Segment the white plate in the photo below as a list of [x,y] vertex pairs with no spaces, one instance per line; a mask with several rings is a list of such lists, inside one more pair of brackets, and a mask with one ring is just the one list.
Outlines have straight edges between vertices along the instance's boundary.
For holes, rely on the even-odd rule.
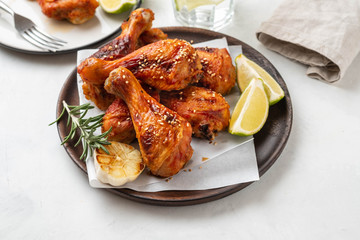
[[[130,12],[126,12],[122,14],[114,15],[108,14],[103,11],[100,6],[96,10],[95,16],[91,19],[83,24],[77,25],[72,24],[66,20],[60,21],[48,18],[41,11],[41,9],[37,1],[23,0],[3,0],[13,11],[30,19],[46,32],[52,35],[68,42],[65,46],[58,50],[57,53],[61,53],[70,52],[93,45],[100,42],[120,30],[122,22],[128,18]],[[21,37],[15,29],[4,19],[0,16],[0,44],[11,49],[36,54],[52,54],[52,53],[38,48],[29,43]]]

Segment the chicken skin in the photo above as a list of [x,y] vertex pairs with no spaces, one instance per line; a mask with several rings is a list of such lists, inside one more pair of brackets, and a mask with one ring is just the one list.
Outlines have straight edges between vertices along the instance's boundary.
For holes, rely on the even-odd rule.
[[226,129],[229,125],[230,115],[229,105],[222,95],[211,90],[195,86],[189,86],[183,90],[166,92],[166,91],[161,92],[160,98],[162,104],[176,112],[190,122],[195,137],[204,138],[209,140],[213,140],[218,132]]
[[[154,13],[149,9],[140,8],[133,11],[130,15],[128,21],[123,22],[121,26],[122,31],[121,34],[109,43],[104,46],[91,56],[92,57],[107,60],[113,60],[121,58],[134,51],[138,48],[139,44],[138,43],[139,37],[145,32],[150,30],[152,26],[152,22],[154,19]],[[153,30],[155,31],[151,31],[152,35],[156,35],[157,30]],[[146,36],[149,36],[146,38],[151,38],[147,32]]]
[[183,89],[191,83],[201,71],[201,65],[200,60],[193,47],[187,42],[183,40],[173,39],[166,39],[145,46],[133,52],[122,58],[112,61],[108,61],[95,58],[89,58],[83,61],[78,67],[78,72],[83,81],[97,85],[102,85],[109,75],[111,71],[121,66],[130,70],[139,81],[160,90],[176,90]]
[[105,111],[115,99],[115,96],[114,96],[110,94],[104,89],[103,84],[92,84],[87,82],[83,82],[82,88],[84,96],[89,100],[93,102],[99,109]]
[[[151,31],[152,22],[154,18],[154,13],[149,9],[138,8],[131,13],[128,21],[124,22],[121,27],[123,32],[116,38],[101,48],[90,57],[98,58],[106,60],[114,60],[123,57],[132,52],[138,47],[138,42],[140,35],[144,34],[147,36],[146,39],[150,40],[158,35],[164,37],[161,33],[163,31],[153,30]],[[105,111],[114,100],[115,98],[114,96],[106,92],[103,87],[103,83],[99,84],[84,81],[82,86],[83,92],[86,98],[91,101],[95,103],[98,108]]]
[[169,177],[175,175],[189,161],[193,154],[193,150],[190,144],[191,140],[192,129],[190,124],[183,117],[162,105],[143,90],[140,84],[132,73],[124,67],[120,67],[111,72],[105,83],[105,89],[112,94],[123,99],[128,106],[140,148],[141,153],[145,164],[150,170],[153,175],[164,177]]
[[106,111],[103,117],[103,121],[102,130],[103,133],[111,129],[110,133],[108,135],[108,140],[115,141],[128,144],[132,142],[135,138],[135,132],[130,115],[129,109],[124,101],[120,98],[116,98]]
[[197,53],[200,59],[202,65],[202,69],[203,73],[196,85],[210,89],[223,95],[226,95],[235,86],[236,78],[236,74],[235,67],[233,66],[231,57],[226,49],[210,48],[196,48]]
[[144,46],[158,41],[167,39],[168,37],[168,35],[164,33],[161,29],[156,28],[152,28],[148,30],[143,32],[140,36],[137,43],[138,47],[137,48],[143,47]]
[[47,17],[52,18],[58,20],[63,20],[65,19],[69,21],[74,24],[81,24],[87,21],[92,18],[95,14],[96,9],[99,5],[98,0],[37,0],[43,12]]
[[[103,133],[107,131],[111,128],[111,130],[108,136],[108,140],[116,141],[124,143],[131,143],[135,138],[135,131],[132,122],[129,110],[125,102],[121,98],[116,98],[106,111],[105,115],[103,116],[103,120],[102,131]],[[157,90],[146,85],[143,85],[144,90],[157,101],[160,102],[160,96]]]

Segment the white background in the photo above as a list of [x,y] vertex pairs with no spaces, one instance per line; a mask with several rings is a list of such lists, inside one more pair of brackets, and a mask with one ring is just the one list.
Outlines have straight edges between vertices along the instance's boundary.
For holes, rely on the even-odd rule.
[[[256,40],[255,33],[261,22],[268,19],[282,0],[236,0],[234,19],[231,24],[219,31],[246,42],[259,51],[273,63],[286,82],[291,95],[294,112],[293,128],[287,146],[273,167],[257,182],[243,190],[220,200],[204,204],[185,207],[161,207],[142,204],[124,199],[104,190],[94,189],[89,186],[87,177],[72,161],[61,146],[56,128],[46,126],[54,120],[58,95],[65,80],[76,65],[76,53],[53,56],[37,56],[24,54],[0,48],[0,132],[0,239],[135,239],[283,239],[360,239],[360,207],[360,81],[359,77],[360,59],[359,54],[341,81],[331,85],[306,77],[306,67],[268,50]],[[151,8],[155,13],[154,27],[179,25],[173,17],[171,2],[167,0],[144,0],[143,6]]]

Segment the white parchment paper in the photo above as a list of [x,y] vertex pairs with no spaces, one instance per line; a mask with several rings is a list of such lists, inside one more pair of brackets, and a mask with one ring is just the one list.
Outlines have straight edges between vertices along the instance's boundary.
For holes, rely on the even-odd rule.
[[[176,175],[167,179],[160,178],[150,175],[145,171],[134,181],[117,188],[129,188],[138,191],[151,192],[167,190],[200,190],[216,188],[241,183],[255,181],[259,180],[259,176],[254,145],[252,137],[241,137],[232,135],[225,131],[222,131],[211,144],[208,140],[193,138],[191,144],[194,150],[193,156],[184,168]],[[193,45],[196,47],[206,47],[227,48],[233,60],[242,52],[241,46],[228,46],[226,39],[222,38]],[[89,181],[90,185],[95,188],[113,188],[115,187],[102,183],[97,179],[93,159],[91,156],[86,161]],[[235,86],[231,93],[225,97],[229,104],[231,113],[240,95],[239,90]],[[78,51],[78,64],[96,50],[90,49]],[[78,75],[79,102],[82,104],[89,102],[82,93],[82,80]],[[96,107],[89,112],[87,116],[94,116],[104,113]],[[133,145],[138,148],[137,143]]]

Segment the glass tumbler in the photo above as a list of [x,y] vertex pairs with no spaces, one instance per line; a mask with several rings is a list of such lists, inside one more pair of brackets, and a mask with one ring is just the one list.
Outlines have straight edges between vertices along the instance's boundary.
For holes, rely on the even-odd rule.
[[231,21],[234,11],[234,0],[173,0],[173,8],[176,20],[182,24],[186,26],[205,28],[213,30],[217,30],[223,27]]

